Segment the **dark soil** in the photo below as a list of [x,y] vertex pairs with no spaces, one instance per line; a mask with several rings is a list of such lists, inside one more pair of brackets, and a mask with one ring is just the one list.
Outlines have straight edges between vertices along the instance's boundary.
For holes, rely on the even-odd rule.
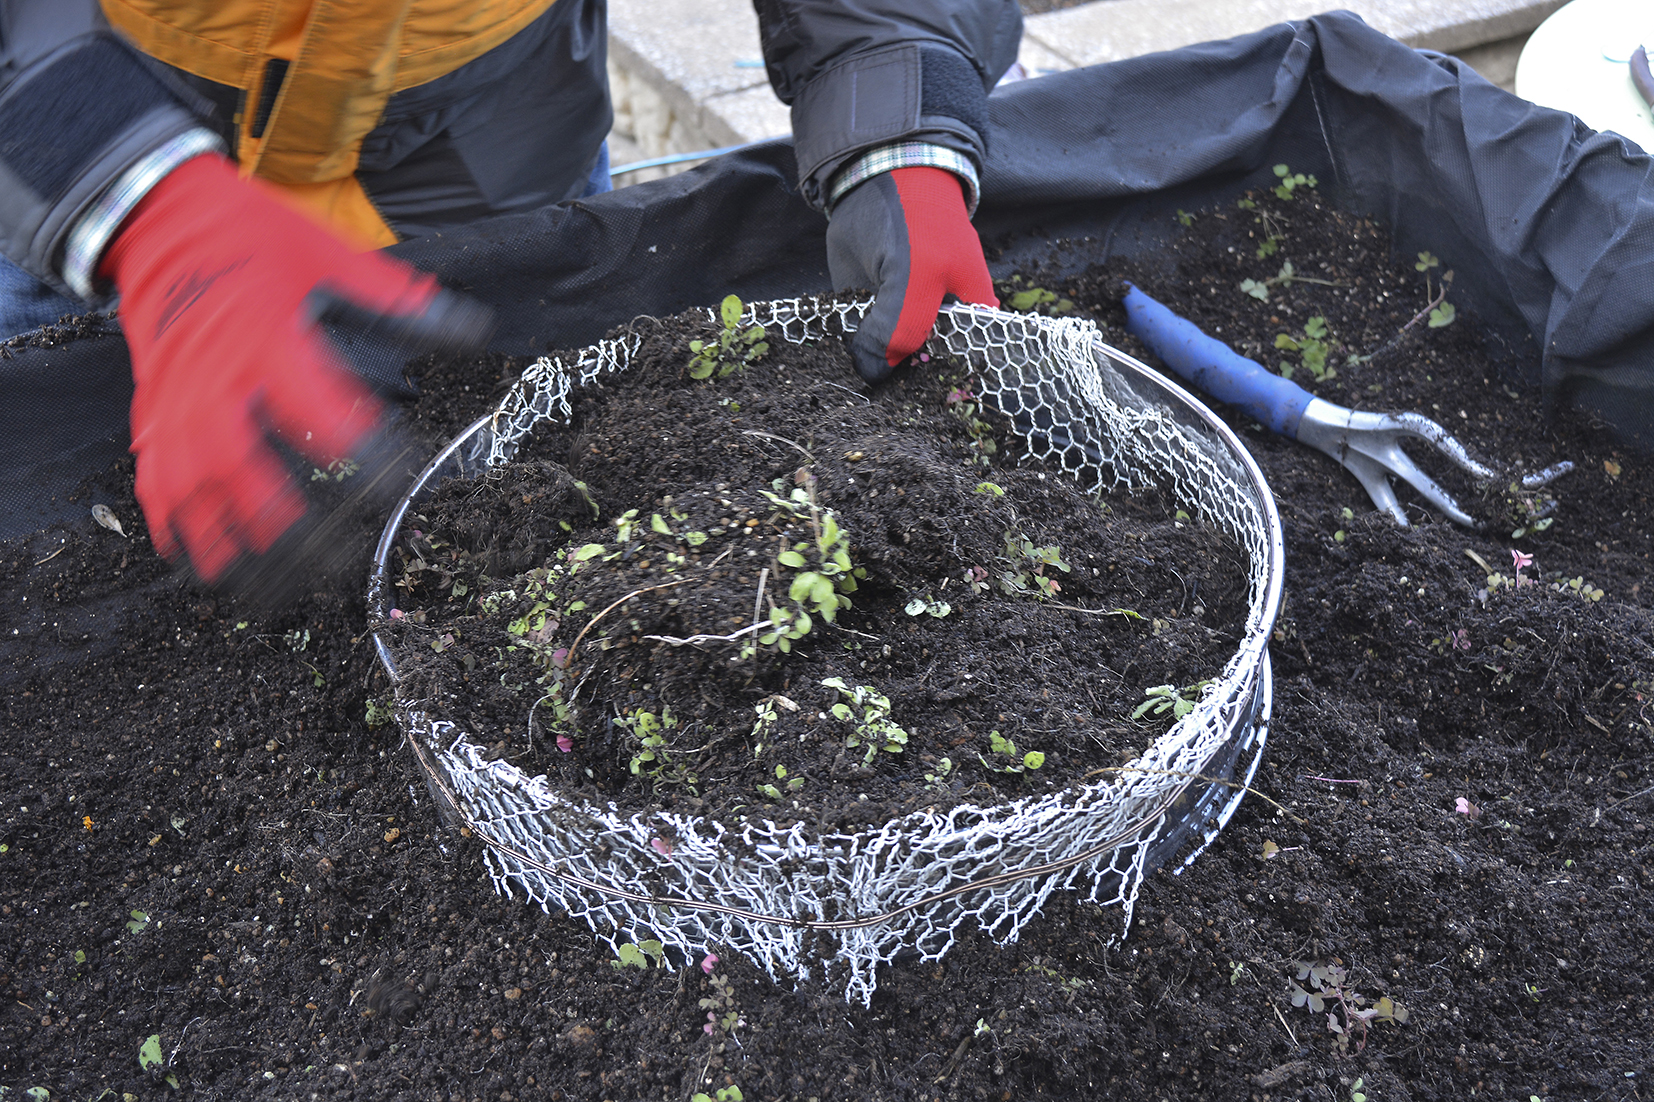
[[[840,340],[778,346],[739,374],[697,382],[687,376],[691,339],[716,339],[703,313],[642,325],[646,337],[628,369],[576,394],[571,423],[542,431],[497,477],[449,482],[405,521],[391,573],[399,609],[378,627],[394,640],[405,699],[505,754],[531,775],[547,772],[565,795],[640,813],[673,806],[732,822],[743,810],[832,832],[932,809],[1059,788],[1139,752],[1167,724],[1130,723],[1147,685],[1189,686],[1216,675],[1235,650],[1246,615],[1246,568],[1216,535],[1157,497],[1096,502],[1058,468],[1045,469],[974,398],[976,380],[938,359],[873,392],[857,381]],[[831,621],[815,601],[790,597],[794,579],[830,560],[822,544],[855,565]],[[750,633],[756,611],[810,619],[808,634]],[[864,728],[873,708],[899,732],[872,736]],[[852,696],[863,686],[886,700],[872,706]]]
[[[1654,953],[1649,835],[1654,677],[1649,526],[1654,467],[1575,418],[1544,425],[1518,355],[1485,339],[1467,313],[1357,367],[1425,303],[1423,277],[1370,226],[1298,200],[1272,208],[1288,229],[1277,255],[1258,261],[1246,213],[1202,212],[1162,266],[1120,265],[1052,287],[1108,323],[1118,316],[1104,292],[1125,275],[1227,339],[1274,354],[1274,336],[1323,315],[1338,342],[1338,377],[1316,388],[1332,401],[1433,413],[1484,454],[1530,470],[1567,457],[1579,468],[1556,484],[1553,525],[1513,541],[1503,522],[1480,534],[1437,522],[1418,506],[1405,530],[1372,513],[1357,483],[1330,460],[1234,418],[1280,498],[1289,555],[1288,595],[1275,646],[1275,719],[1256,797],[1186,875],[1149,878],[1126,940],[1111,949],[1120,916],[1057,893],[1012,947],[967,934],[940,963],[889,965],[869,1010],[819,988],[780,989],[738,959],[675,971],[616,969],[588,930],[492,893],[476,842],[444,828],[393,728],[366,726],[365,701],[383,696],[356,587],[264,618],[186,584],[153,556],[123,468],[85,491],[126,521],[130,540],[85,521],[0,546],[0,684],[7,715],[0,760],[0,1084],[78,1098],[675,1099],[737,1083],[746,1099],[1349,1099],[1355,1078],[1372,1099],[1639,1099],[1651,1061],[1648,988]],[[1293,1005],[1290,984],[1306,961],[1342,964],[1365,996],[1388,995],[1412,1012],[1408,1023],[1375,1025],[1360,1053],[1342,1056],[1322,1014]],[[499,362],[480,373],[433,367],[415,422],[451,430],[484,409],[497,382],[521,365]],[[1277,286],[1267,304],[1237,293],[1239,279],[1274,276],[1282,258],[1345,287]],[[1534,556],[1530,585],[1487,590],[1487,569],[1512,575],[1512,547]],[[1451,486],[1481,516],[1503,513],[1508,490]],[[708,1034],[705,998],[743,1023]],[[152,1034],[169,1069],[142,1070],[139,1049]]]

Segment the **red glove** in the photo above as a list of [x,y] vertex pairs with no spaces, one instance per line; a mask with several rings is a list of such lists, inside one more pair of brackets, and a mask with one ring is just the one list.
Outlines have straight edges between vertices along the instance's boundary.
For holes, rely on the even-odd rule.
[[136,491],[157,549],[170,559],[185,549],[201,577],[214,582],[243,553],[262,554],[306,513],[306,502],[267,439],[271,432],[318,465],[352,455],[380,426],[381,403],[346,368],[317,325],[319,315],[343,308],[356,318],[372,317],[393,335],[427,345],[473,343],[479,309],[441,291],[434,279],[376,253],[358,253],[254,183],[244,182],[220,156],[202,156],[188,162],[157,183],[129,216],[98,269],[120,289],[120,313],[131,356],[135,390],[131,413],[132,445],[137,458]]
[[949,171],[930,167],[908,167],[878,175],[854,187],[835,206],[826,236],[829,267],[835,288],[873,288],[878,296],[850,343],[856,369],[867,381],[878,381],[923,344],[933,327],[945,294],[951,294],[966,302],[998,306],[980,243],[967,214],[961,181]]

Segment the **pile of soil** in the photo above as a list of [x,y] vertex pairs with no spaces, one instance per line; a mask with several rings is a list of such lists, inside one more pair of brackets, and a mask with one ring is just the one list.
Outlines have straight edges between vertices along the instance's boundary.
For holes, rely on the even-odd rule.
[[[541,427],[515,462],[479,481],[450,480],[405,520],[390,571],[399,607],[377,628],[393,641],[404,699],[495,749],[532,775],[546,773],[564,795],[643,814],[668,806],[731,821],[745,813],[837,832],[967,800],[985,804],[1072,784],[1135,755],[1172,719],[1171,698],[1145,698],[1148,686],[1195,686],[1216,675],[1235,650],[1246,615],[1246,566],[1226,541],[1158,494],[1093,500],[1064,471],[1042,465],[980,400],[968,369],[936,358],[873,392],[858,382],[839,338],[779,346],[725,377],[690,378],[691,345],[717,340],[717,326],[698,312],[645,324],[630,366],[577,392],[569,424]],[[823,570],[822,594],[805,595],[798,580]],[[1145,703],[1162,705],[1139,725],[1128,717]]]
[[[1161,263],[1108,264],[1079,281],[1023,272],[1024,281],[1114,324],[1113,281],[1126,276],[1218,335],[1277,360],[1276,335],[1325,317],[1338,375],[1314,387],[1333,402],[1437,415],[1481,454],[1529,471],[1569,458],[1549,525],[1457,529],[1410,505],[1408,529],[1373,514],[1356,480],[1327,458],[1232,417],[1279,496],[1289,555],[1288,594],[1275,645],[1275,718],[1258,791],[1190,871],[1146,881],[1129,935],[1114,948],[1120,915],[1055,893],[1012,947],[966,932],[939,963],[892,963],[867,1010],[817,986],[780,987],[729,953],[711,968],[617,967],[590,931],[491,892],[477,841],[441,825],[407,749],[367,702],[384,700],[356,587],[265,617],[192,586],[155,559],[122,468],[85,487],[80,503],[112,507],[130,539],[85,520],[0,546],[0,692],[5,702],[0,789],[0,1084],[80,1098],[676,1099],[737,1085],[745,1099],[1333,1098],[1424,1099],[1638,1099],[1653,1064],[1648,1001],[1654,930],[1650,835],[1654,676],[1649,525],[1654,468],[1586,421],[1542,422],[1525,349],[1504,347],[1462,309],[1451,326],[1419,326],[1378,355],[1428,299],[1414,256],[1392,258],[1381,230],[1300,196],[1256,201],[1285,227],[1275,255],[1259,258],[1257,210],[1200,210]],[[1341,1050],[1325,1015],[1293,995],[1304,963],[1347,968],[1351,986],[1411,1011]],[[441,436],[475,417],[521,364],[431,365],[413,419]],[[1279,282],[1259,301],[1237,284],[1274,278],[1286,261],[1339,287]],[[1509,488],[1452,485],[1476,515],[1500,516]],[[1488,585],[1490,572],[1515,577],[1513,550],[1533,557],[1524,585]]]

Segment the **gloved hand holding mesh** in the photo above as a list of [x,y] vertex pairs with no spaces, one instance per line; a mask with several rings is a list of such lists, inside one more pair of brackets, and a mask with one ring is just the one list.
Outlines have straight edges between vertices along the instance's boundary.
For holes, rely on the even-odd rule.
[[830,273],[836,288],[874,288],[878,297],[851,342],[851,353],[858,372],[869,381],[881,380],[926,341],[946,294],[967,302],[998,306],[979,240],[969,220],[960,179],[946,170],[930,167],[903,167],[868,179],[843,196],[833,210],[826,240]]
[[488,311],[442,290],[433,279],[383,255],[357,252],[237,173],[219,156],[201,156],[185,163],[154,187],[128,217],[99,267],[120,291],[120,316],[131,353],[135,390],[131,412],[132,450],[137,456],[136,492],[158,551],[170,558],[184,551],[202,578],[217,582],[239,558],[266,554],[306,514],[306,501],[271,444],[272,435],[319,466],[363,452],[383,442],[382,403],[348,371],[317,322],[324,315],[349,317],[410,348],[467,347],[480,343],[489,329]]

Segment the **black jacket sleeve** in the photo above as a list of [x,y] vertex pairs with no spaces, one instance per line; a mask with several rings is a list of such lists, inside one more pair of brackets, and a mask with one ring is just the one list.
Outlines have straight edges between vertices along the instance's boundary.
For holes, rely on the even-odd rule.
[[852,158],[871,148],[903,141],[925,141],[965,153],[980,168],[984,157],[988,92],[1016,59],[1023,25],[1016,0],[755,0],[769,78],[778,96],[791,106],[800,189],[812,206],[823,207],[831,180]]
[[143,157],[199,124],[202,104],[110,31],[95,0],[0,0],[0,254],[63,293],[73,293],[64,282],[62,268],[69,233],[96,199]]

